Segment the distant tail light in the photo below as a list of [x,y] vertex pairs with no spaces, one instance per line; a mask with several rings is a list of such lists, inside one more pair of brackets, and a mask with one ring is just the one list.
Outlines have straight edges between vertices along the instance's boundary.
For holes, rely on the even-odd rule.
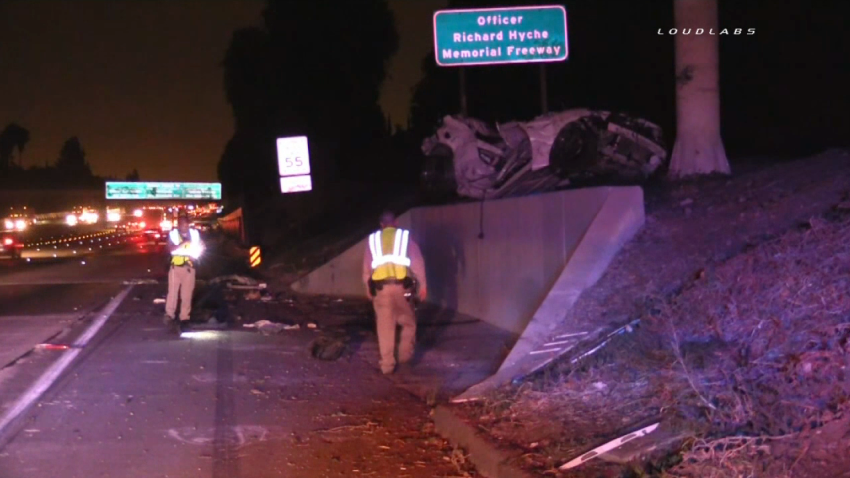
[[4,238],[3,243],[5,244],[3,245],[9,246],[14,244],[14,240],[11,238]]

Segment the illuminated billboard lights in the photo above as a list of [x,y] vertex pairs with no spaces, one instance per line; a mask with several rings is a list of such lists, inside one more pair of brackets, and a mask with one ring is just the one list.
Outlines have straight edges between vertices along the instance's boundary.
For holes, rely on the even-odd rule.
[[106,182],[106,199],[115,200],[119,199],[132,200],[154,200],[187,199],[222,200],[222,190],[221,183],[164,182]]

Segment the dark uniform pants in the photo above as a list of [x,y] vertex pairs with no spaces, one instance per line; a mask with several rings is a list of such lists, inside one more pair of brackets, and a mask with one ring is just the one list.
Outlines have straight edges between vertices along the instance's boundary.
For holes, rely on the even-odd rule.
[[176,313],[178,298],[180,299],[180,315],[179,319],[182,321],[189,321],[192,302],[192,297],[195,285],[195,271],[194,267],[182,266],[171,266],[168,276],[168,292],[166,300],[166,315],[173,319]]
[[376,293],[373,303],[376,316],[376,325],[380,355],[380,366],[383,373],[391,373],[396,365],[395,354],[396,328],[401,325],[401,332],[398,354],[398,361],[404,363],[413,358],[416,332],[416,322],[413,308],[405,297],[405,288],[400,284],[386,284]]

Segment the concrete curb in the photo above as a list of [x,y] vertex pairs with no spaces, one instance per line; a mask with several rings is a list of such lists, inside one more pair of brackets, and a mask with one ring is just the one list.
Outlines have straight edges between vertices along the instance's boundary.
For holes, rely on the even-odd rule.
[[451,443],[468,451],[470,460],[480,474],[488,478],[533,478],[534,475],[528,473],[508,463],[513,454],[499,449],[474,428],[465,422],[448,407],[443,404],[434,408],[433,419],[437,432]]

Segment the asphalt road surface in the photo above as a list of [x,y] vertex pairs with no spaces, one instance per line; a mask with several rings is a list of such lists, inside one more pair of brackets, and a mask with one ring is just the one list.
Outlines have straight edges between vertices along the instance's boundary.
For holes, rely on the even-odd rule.
[[306,350],[318,331],[308,329],[267,336],[247,328],[224,328],[198,324],[195,333],[183,338],[169,333],[162,323],[163,306],[153,302],[165,296],[165,265],[162,251],[131,236],[107,235],[103,240],[60,246],[44,254],[28,249],[29,262],[0,265],[0,478],[182,477],[423,477],[466,476],[461,456],[433,434],[426,405],[381,376],[373,366],[355,356],[331,362],[314,360]]

